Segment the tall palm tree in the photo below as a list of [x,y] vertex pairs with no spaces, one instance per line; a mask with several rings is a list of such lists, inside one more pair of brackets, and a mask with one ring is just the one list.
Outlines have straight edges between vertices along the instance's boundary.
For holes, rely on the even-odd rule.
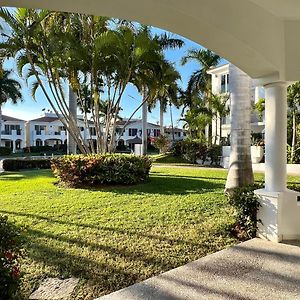
[[[187,90],[191,92],[196,91],[202,94],[203,100],[208,108],[210,108],[210,104],[209,101],[211,93],[211,76],[206,72],[211,68],[217,65],[220,61],[220,57],[212,51],[205,49],[195,50],[197,49],[192,49],[188,51],[186,56],[182,58],[182,66],[189,62],[193,61],[197,63],[199,67],[191,76],[188,83]],[[209,141],[211,143],[211,133],[210,127],[212,126],[207,125],[206,129]]]
[[160,117],[160,134],[164,135],[164,120],[163,115],[166,110],[168,105],[172,104],[178,107],[179,105],[178,96],[179,88],[177,82],[181,77],[179,73],[172,64],[167,61],[164,58],[160,63],[158,71],[155,76],[156,82],[154,89],[156,89],[156,98],[151,99],[154,100],[148,104],[148,108],[150,112],[156,106],[157,102],[159,103]]
[[[168,35],[152,35],[149,27],[145,26],[142,26],[141,31],[145,38],[144,44],[152,45],[152,51],[149,47],[149,50],[147,57],[140,66],[137,71],[134,82],[142,95],[143,100],[142,113],[142,152],[144,156],[147,152],[147,117],[148,109],[153,106],[159,95],[161,94],[161,99],[167,93],[162,91],[166,86],[162,87],[162,82],[158,79],[164,76],[169,76],[167,69],[168,62],[164,58],[164,49],[174,49],[179,48],[183,45],[183,41],[179,39],[169,37]],[[176,78],[174,75],[171,81],[169,78],[169,85],[175,84],[175,81],[179,74],[177,73]],[[171,69],[171,66],[169,66],[169,73]],[[176,72],[173,67],[173,72]]]
[[231,149],[229,170],[225,190],[231,190],[237,187],[245,186],[254,183],[251,156],[251,126],[250,122],[251,114],[250,83],[250,77],[231,63],[229,66],[229,72],[231,79],[230,91],[231,97],[231,104],[230,108],[231,114]]
[[229,98],[228,96],[212,94],[211,97],[210,101],[212,110],[212,114],[215,121],[215,129],[216,127],[215,139],[214,143],[217,144],[218,138],[219,136],[219,140],[221,139],[222,135],[222,118],[226,117],[229,113],[230,109],[227,103],[228,103]]
[[8,101],[10,101],[14,104],[18,103],[17,102],[22,100],[22,96],[20,90],[21,90],[21,86],[19,82],[15,80],[10,78],[10,77],[12,73],[11,71],[3,70],[2,65],[2,63],[0,63],[0,145],[1,147],[1,142],[2,120],[2,108],[1,110],[2,105]]
[[295,161],[294,160],[296,147],[297,141],[297,114],[299,113],[300,97],[300,82],[296,82],[288,87],[288,104],[290,112],[292,116],[292,132],[291,155],[291,162]]

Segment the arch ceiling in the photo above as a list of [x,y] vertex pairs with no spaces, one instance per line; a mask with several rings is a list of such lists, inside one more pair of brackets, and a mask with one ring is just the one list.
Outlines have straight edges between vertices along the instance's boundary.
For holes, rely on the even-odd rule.
[[39,8],[62,11],[86,13],[126,19],[162,28],[186,37],[214,51],[240,68],[254,78],[268,78],[272,80],[300,80],[300,41],[299,37],[300,31],[300,1],[296,0],[192,0],[185,1],[179,0],[62,0],[2,0],[2,5],[7,6]]

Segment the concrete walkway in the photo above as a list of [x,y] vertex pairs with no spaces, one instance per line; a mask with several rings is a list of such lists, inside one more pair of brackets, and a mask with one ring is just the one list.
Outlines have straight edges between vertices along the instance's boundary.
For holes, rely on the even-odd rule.
[[273,300],[281,299],[294,300],[300,300],[300,243],[295,241],[294,245],[279,244],[273,243],[256,238],[251,240],[230,248],[205,257],[165,273],[98,299],[105,300],[177,300],[223,299],[240,300],[268,299]]

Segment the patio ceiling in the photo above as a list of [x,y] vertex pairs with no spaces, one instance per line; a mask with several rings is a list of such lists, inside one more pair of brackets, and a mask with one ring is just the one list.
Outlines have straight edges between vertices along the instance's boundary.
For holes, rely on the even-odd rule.
[[291,81],[300,79],[300,59],[297,59],[300,52],[300,39],[295,38],[300,34],[300,4],[298,0],[193,0],[186,1],[174,0],[111,0],[107,1],[101,0],[66,0],[62,1],[58,0],[45,1],[35,0],[2,0],[2,5],[21,7],[42,8],[54,10],[95,14],[131,20],[159,27],[184,36],[214,51],[236,65],[254,78],[264,77],[266,81],[287,80]]

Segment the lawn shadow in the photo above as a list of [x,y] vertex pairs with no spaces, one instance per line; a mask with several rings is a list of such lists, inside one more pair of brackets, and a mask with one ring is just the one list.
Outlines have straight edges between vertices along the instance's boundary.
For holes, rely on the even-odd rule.
[[82,186],[79,188],[95,192],[103,191],[112,192],[118,194],[149,194],[172,195],[177,195],[194,194],[198,193],[201,194],[213,191],[224,188],[224,183],[218,177],[219,183],[215,180],[209,180],[212,178],[191,177],[185,176],[152,174],[147,182],[140,184],[127,186],[121,185],[115,186],[111,185],[89,186]]
[[30,170],[10,171],[4,171],[4,172],[0,174],[0,181],[3,180],[18,180],[25,179],[38,178],[36,177],[43,178],[54,178],[53,174],[52,174],[51,170],[47,169],[36,169],[34,170],[30,169]]

